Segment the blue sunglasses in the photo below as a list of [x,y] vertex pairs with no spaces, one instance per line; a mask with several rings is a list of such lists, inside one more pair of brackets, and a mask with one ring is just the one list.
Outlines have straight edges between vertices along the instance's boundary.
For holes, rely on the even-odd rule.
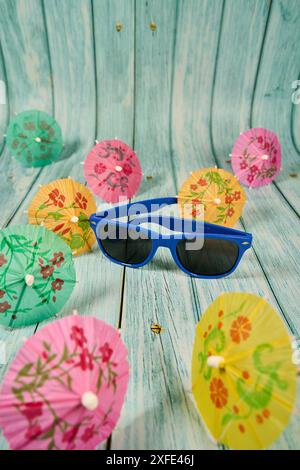
[[[189,219],[183,219],[161,215],[153,215],[154,212],[166,206],[177,204],[177,197],[146,200],[114,207],[91,215],[90,224],[96,236],[100,248],[104,255],[112,261],[121,265],[136,268],[142,267],[151,261],[160,246],[169,248],[178,267],[188,275],[199,278],[220,278],[231,274],[237,267],[245,251],[251,247],[252,241],[252,234],[212,224]],[[150,224],[157,224],[172,233],[166,233],[144,227],[140,224]]]

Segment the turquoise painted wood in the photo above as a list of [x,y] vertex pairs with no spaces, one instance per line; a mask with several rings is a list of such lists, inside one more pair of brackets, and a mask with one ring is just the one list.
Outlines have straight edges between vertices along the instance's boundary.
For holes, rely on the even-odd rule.
[[[72,0],[0,0],[0,79],[7,83],[7,105],[0,105],[0,134],[5,133],[8,117],[32,106],[52,113],[62,126],[66,146],[59,161],[43,169],[23,169],[10,156],[4,141],[0,136],[0,227],[26,222],[25,210],[41,184],[69,175],[84,182],[81,162],[96,139],[119,137],[132,145],[140,157],[144,175],[152,175],[152,181],[144,177],[138,198],[174,195],[191,170],[204,166],[218,166],[231,170],[227,160],[233,143],[239,132],[251,126],[265,126],[278,133],[283,149],[283,169],[275,183],[267,187],[247,192],[249,202],[238,226],[254,233],[254,246],[236,273],[227,279],[207,281],[191,279],[176,269],[168,253],[162,250],[151,264],[140,270],[124,269],[105,260],[95,247],[92,253],[75,259],[78,282],[72,296],[60,315],[68,314],[75,307],[84,315],[92,314],[120,328],[129,351],[131,378],[124,408],[119,422],[110,440],[99,447],[117,449],[208,449],[219,448],[209,440],[193,403],[190,382],[191,355],[195,325],[208,305],[222,292],[248,291],[266,297],[282,316],[294,335],[300,334],[299,296],[300,260],[299,228],[300,166],[300,106],[292,103],[292,82],[300,78],[300,58],[298,51],[300,28],[299,0]],[[7,364],[0,366],[0,380],[23,341],[44,324],[13,331],[0,329],[0,340],[7,344]],[[300,395],[296,410],[287,429],[272,447],[278,449],[300,449]],[[149,328],[153,320],[165,327],[162,335],[154,335]],[[0,450],[9,448],[0,434]],[[156,31],[150,28],[150,23],[156,23]],[[116,23],[122,24],[117,32]]]

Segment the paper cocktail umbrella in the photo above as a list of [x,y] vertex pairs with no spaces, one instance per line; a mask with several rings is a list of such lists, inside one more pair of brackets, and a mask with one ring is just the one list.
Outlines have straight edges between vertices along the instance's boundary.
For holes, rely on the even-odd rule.
[[27,341],[17,355],[5,377],[0,395],[0,425],[12,449],[35,450],[82,450],[93,449],[110,435],[118,420],[123,403],[129,378],[129,369],[127,359],[127,350],[117,330],[103,322],[92,317],[81,317],[73,315],[56,321],[46,326]]
[[178,196],[178,202],[180,210],[182,216],[195,219],[202,217],[202,208],[204,208],[204,218],[205,222],[222,225],[229,227],[233,227],[241,215],[246,201],[246,194],[234,175],[222,169],[212,168],[206,168],[192,172],[189,178],[185,181],[180,189]]
[[70,248],[57,236],[45,228],[28,225],[21,225],[7,228],[0,231],[0,324],[11,327],[20,327],[39,322],[52,316],[60,310],[69,298],[75,284],[75,272]]
[[134,196],[138,190],[141,182],[142,174],[139,160],[133,149],[123,142],[115,139],[103,141],[96,144],[86,158],[84,164],[84,176],[89,186],[96,195],[108,202],[114,203],[124,199],[128,199]]
[[228,446],[233,449],[262,449],[270,445],[280,434],[287,425],[295,403],[296,393],[296,368],[292,360],[293,351],[288,330],[279,315],[263,298],[248,293],[227,293],[218,297],[208,308],[197,326],[192,361],[192,387],[197,406],[206,425],[215,440]]
[[8,147],[12,155],[25,167],[39,167],[47,165],[56,160],[61,152],[63,146],[61,130],[58,124],[53,117],[41,111],[35,110],[28,110],[17,115],[10,121],[7,132],[6,139]]
[[59,179],[41,187],[35,196],[28,210],[29,224],[41,224],[61,237],[71,248],[74,255],[78,255],[90,250],[95,242],[95,236],[89,224],[89,218],[92,213],[96,212],[96,204],[93,196],[87,187],[71,178]]
[[281,147],[278,138],[275,133],[263,128],[252,128],[240,134],[234,145],[231,156],[231,162],[233,170],[240,182],[251,187],[257,187],[269,184],[276,178],[281,168]]

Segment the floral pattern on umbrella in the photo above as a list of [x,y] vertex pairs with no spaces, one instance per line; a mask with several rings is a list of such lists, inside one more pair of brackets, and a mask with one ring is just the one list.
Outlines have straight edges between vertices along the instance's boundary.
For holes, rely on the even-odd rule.
[[246,131],[239,136],[234,145],[231,156],[231,161],[233,170],[240,182],[251,187],[257,187],[271,183],[277,176],[281,168],[281,147],[277,136],[272,132],[263,128],[254,128]]
[[31,202],[28,212],[29,224],[36,224],[44,226],[58,235],[70,246],[74,255],[78,255],[91,250],[95,242],[95,236],[89,224],[89,216],[97,210],[95,201],[93,196],[87,187],[71,178],[57,179],[46,185],[42,186]]
[[127,351],[117,331],[110,326],[92,317],[81,317],[77,315],[63,318],[47,326],[26,342],[17,356],[4,380],[4,384],[0,396],[0,423],[12,449],[38,449],[59,450],[92,449],[103,440],[109,436],[118,419],[123,402],[128,382],[128,374]]
[[267,447],[277,438],[287,424],[295,403],[296,391],[296,368],[292,361],[292,347],[288,332],[280,317],[264,299],[251,294],[241,293],[227,293],[220,296],[210,305],[198,324],[194,346],[192,365],[192,373],[193,391],[198,408],[214,439],[234,449],[258,449]]
[[183,184],[178,195],[178,201],[181,213],[183,217],[190,217],[194,219],[199,219],[202,215],[204,209],[204,220],[211,223],[218,224],[230,227],[234,226],[241,215],[246,200],[246,196],[243,189],[232,174],[222,169],[212,168],[207,168],[193,172],[189,178]]
[[93,192],[104,200],[113,203],[133,197],[138,190],[141,182],[142,174],[139,160],[135,152],[126,144],[118,139],[99,142],[96,144],[88,155],[84,163],[84,176],[89,186]]
[[39,167],[47,165],[56,160],[61,152],[62,148],[62,136],[60,127],[53,117],[44,112],[36,110],[29,110],[16,115],[10,122],[8,127],[6,139],[8,147],[12,155],[25,167]]
[[23,326],[38,322],[52,316],[60,310],[69,297],[75,284],[75,274],[71,252],[68,246],[55,235],[42,227],[25,226],[21,225],[4,229],[0,233],[0,323],[7,326],[16,327]]

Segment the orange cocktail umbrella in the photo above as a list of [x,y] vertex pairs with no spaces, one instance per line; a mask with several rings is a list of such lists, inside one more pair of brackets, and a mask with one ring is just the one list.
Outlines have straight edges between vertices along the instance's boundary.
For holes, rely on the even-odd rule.
[[241,215],[246,201],[246,194],[234,175],[222,169],[214,168],[204,168],[191,173],[190,177],[183,183],[178,195],[178,202],[182,216],[198,219],[202,216],[202,207],[204,210],[204,220],[207,222],[222,225],[229,227],[233,227]]

